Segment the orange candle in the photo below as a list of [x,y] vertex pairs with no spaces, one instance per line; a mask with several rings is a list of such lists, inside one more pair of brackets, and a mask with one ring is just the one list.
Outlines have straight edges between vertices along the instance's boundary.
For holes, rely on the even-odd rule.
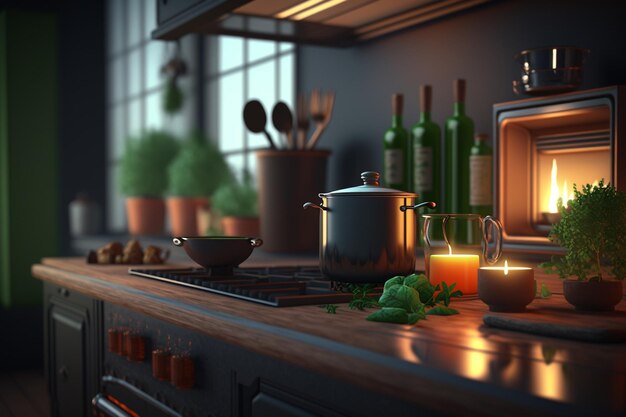
[[479,256],[468,254],[432,254],[429,260],[429,279],[432,284],[436,285],[444,281],[449,286],[456,282],[455,290],[460,290],[465,295],[477,294],[477,280],[479,265]]

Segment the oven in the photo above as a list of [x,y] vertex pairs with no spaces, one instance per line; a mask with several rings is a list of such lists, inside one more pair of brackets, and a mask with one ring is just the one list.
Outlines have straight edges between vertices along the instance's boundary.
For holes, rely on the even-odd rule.
[[494,105],[493,117],[495,145],[494,171],[495,213],[504,226],[503,239],[506,248],[539,253],[558,253],[563,250],[550,242],[547,237],[553,223],[558,221],[557,201],[560,197],[564,203],[573,197],[573,185],[578,188],[587,183],[592,184],[604,179],[622,190],[626,189],[626,87],[615,86],[539,98],[528,99]]
[[93,415],[97,417],[136,417],[140,416],[163,417],[181,417],[181,414],[173,410],[128,382],[106,374],[102,379],[101,391],[92,400]]

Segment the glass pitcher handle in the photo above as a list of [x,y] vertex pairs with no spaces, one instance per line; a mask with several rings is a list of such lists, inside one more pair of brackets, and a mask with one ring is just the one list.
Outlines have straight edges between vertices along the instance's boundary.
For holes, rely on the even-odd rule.
[[[501,256],[502,252],[502,236],[503,228],[501,222],[497,218],[490,216],[486,216],[482,222],[482,229],[484,245],[483,248],[483,257],[488,264],[494,264],[498,261]],[[494,238],[496,247],[493,256],[489,256],[488,251],[488,225],[491,224],[494,230]]]

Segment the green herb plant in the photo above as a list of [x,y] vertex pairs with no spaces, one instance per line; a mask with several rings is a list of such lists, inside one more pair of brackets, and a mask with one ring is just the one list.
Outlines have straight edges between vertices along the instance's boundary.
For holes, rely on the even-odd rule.
[[458,314],[457,310],[449,307],[452,298],[462,297],[462,292],[454,289],[456,284],[448,285],[444,282],[435,286],[431,284],[426,276],[422,274],[413,274],[405,277],[397,276],[385,281],[383,293],[377,303],[383,308],[369,315],[366,319],[372,321],[406,324],[413,324],[429,315],[451,315]]
[[248,217],[256,217],[258,214],[258,196],[257,191],[250,176],[245,174],[244,182],[239,183],[234,181],[224,184],[217,189],[212,198],[212,207],[223,216]]
[[171,77],[173,78],[168,78],[167,82],[166,82],[163,94],[163,110],[168,114],[172,115],[178,113],[182,109],[185,97],[183,92],[179,86],[177,82],[177,78]]
[[549,273],[558,273],[561,280],[571,276],[577,276],[579,280],[601,281],[608,275],[620,281],[626,276],[626,193],[618,191],[609,184],[605,185],[603,180],[596,186],[586,184],[579,191],[574,184],[574,199],[570,201],[566,208],[559,199],[558,206],[561,220],[553,226],[549,236],[550,240],[564,247],[568,251],[564,257],[552,257],[552,261],[539,264]]
[[173,196],[192,197],[211,197],[220,186],[233,181],[233,176],[222,154],[216,146],[210,143],[198,132],[191,134],[183,144],[180,151],[169,167],[169,185],[168,194]]
[[132,136],[128,139],[125,151],[121,159],[118,180],[120,191],[127,196],[146,197],[162,197],[168,186],[168,180],[167,169],[179,150],[178,141],[170,134],[160,131],[147,131],[138,136]]

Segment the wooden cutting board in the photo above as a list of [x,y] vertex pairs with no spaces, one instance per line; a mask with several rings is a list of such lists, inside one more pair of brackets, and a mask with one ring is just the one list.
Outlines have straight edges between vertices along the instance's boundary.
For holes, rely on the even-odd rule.
[[568,304],[561,295],[553,295],[548,299],[535,299],[525,313],[488,313],[483,318],[484,324],[493,327],[553,337],[603,343],[626,343],[626,301],[622,300],[614,312],[588,312],[578,311]]

